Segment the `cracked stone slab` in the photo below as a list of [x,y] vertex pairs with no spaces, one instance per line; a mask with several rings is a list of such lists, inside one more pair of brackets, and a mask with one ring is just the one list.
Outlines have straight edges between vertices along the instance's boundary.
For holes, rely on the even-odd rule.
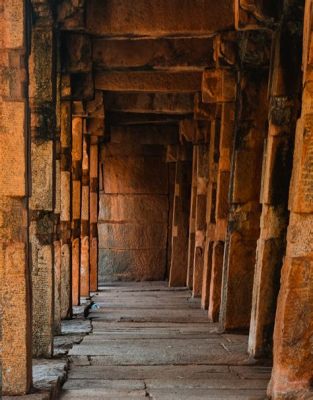
[[65,382],[67,375],[67,359],[33,359],[33,365],[32,369],[33,373],[33,385],[36,389],[41,390],[49,390],[54,385]]
[[70,320],[63,320],[61,324],[61,332],[63,335],[70,334],[79,334],[79,333],[83,334],[87,334],[91,332],[92,332],[92,328],[91,321],[87,319],[72,319]]
[[65,385],[61,399],[69,400],[76,399],[119,399],[192,400],[262,400],[266,398],[266,390],[270,374],[270,367],[265,368],[247,355],[248,338],[245,334],[221,334],[218,324],[209,323],[206,312],[194,308],[195,303],[188,300],[190,292],[185,289],[181,291],[171,291],[161,284],[131,284],[127,283],[120,288],[114,284],[108,291],[98,293],[97,299],[100,309],[91,313],[93,331],[70,350],[71,368],[68,381]]
[[77,389],[73,390],[64,390],[64,391],[60,398],[62,400],[87,400],[85,399],[99,400],[108,399],[112,400],[139,399],[147,399],[146,392],[145,390],[126,390],[104,389]]
[[54,356],[66,355],[73,345],[81,342],[84,336],[83,334],[71,335],[73,334],[66,334],[68,335],[63,335],[55,336],[54,339]]

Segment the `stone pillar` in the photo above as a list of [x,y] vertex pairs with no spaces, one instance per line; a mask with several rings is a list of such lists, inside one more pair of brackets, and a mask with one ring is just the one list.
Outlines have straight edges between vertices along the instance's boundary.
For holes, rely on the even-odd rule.
[[[237,121],[235,133],[232,167],[230,200],[231,208],[228,224],[228,230],[225,253],[222,290],[221,311],[221,323],[224,329],[245,329],[249,327],[250,322],[253,281],[257,240],[259,236],[260,210],[259,200],[261,183],[262,158],[267,118],[267,89],[268,73],[266,68],[255,69],[247,67],[244,72],[240,73],[237,103]],[[225,79],[229,86],[235,92],[236,82]]]
[[[208,182],[207,187],[206,226],[204,252],[204,257],[203,274],[201,296],[201,306],[203,309],[207,309],[209,304],[210,288],[213,248],[213,243],[215,239],[216,211],[217,176],[217,168],[219,157],[220,127],[220,119],[215,119],[211,124],[209,145],[208,164]],[[216,116],[220,118],[220,114]]]
[[31,188],[29,204],[30,212],[30,249],[32,260],[33,342],[33,355],[37,357],[41,356],[48,357],[52,355],[53,351],[54,291],[54,250],[53,246],[54,222],[54,185],[55,173],[54,169],[55,149],[54,143],[55,135],[55,93],[56,77],[54,73],[55,56],[53,22],[53,11],[47,1],[38,3],[34,1],[32,5],[35,17],[31,35],[31,49],[29,61],[29,97],[31,113]]
[[61,79],[59,64],[60,61],[58,56],[57,80],[56,83],[57,87],[56,96],[56,118],[55,141],[55,151],[54,168],[55,172],[54,187],[54,240],[53,244],[54,252],[54,334],[61,334],[61,318],[62,320],[61,311],[61,237],[60,233],[61,229],[60,219],[61,207],[61,145],[60,141],[61,119],[61,112],[60,103],[61,99],[60,86],[60,77]]
[[81,193],[82,167],[83,145],[83,116],[73,115],[72,122],[72,305],[80,305],[80,250],[81,242],[80,244],[81,226]]
[[90,217],[89,222],[89,229],[90,275],[90,291],[94,292],[98,290],[98,223],[99,197],[99,172],[100,168],[99,145],[99,137],[104,137],[104,121],[105,117],[104,110],[103,93],[99,91],[95,91],[95,96],[93,100],[87,102],[87,115],[88,117],[86,121],[87,126],[86,129],[90,135],[89,164],[89,179],[90,193],[89,197],[90,209],[89,213]]
[[312,390],[312,366],[313,362],[312,345],[313,319],[313,265],[312,256],[313,252],[312,229],[313,220],[312,171],[313,140],[312,127],[312,104],[313,92],[312,88],[313,68],[311,49],[313,31],[312,26],[312,0],[307,0],[305,8],[303,51],[303,80],[302,113],[297,125],[296,133],[292,175],[289,199],[290,218],[287,234],[287,247],[281,274],[281,285],[278,300],[274,332],[273,361],[273,367],[272,376],[268,391],[272,399],[311,398],[311,393],[305,396],[306,391]]
[[228,199],[230,178],[230,172],[231,154],[233,142],[234,121],[235,107],[234,103],[222,103],[220,138],[219,145],[219,157],[217,171],[216,204],[215,207],[215,221],[214,242],[212,252],[212,260],[209,296],[208,305],[209,303],[208,313],[209,319],[214,322],[218,322],[220,308],[222,284],[222,275],[224,256],[224,243],[227,231],[227,221],[229,210],[229,203]]
[[90,291],[94,292],[98,290],[98,231],[97,227],[98,217],[98,207],[99,195],[98,197],[99,185],[98,171],[99,165],[99,157],[98,136],[91,136],[90,149],[90,216],[90,284]]
[[0,340],[1,356],[0,367],[2,371],[2,395],[20,395],[28,393],[30,389],[32,372],[31,313],[31,289],[28,241],[28,210],[27,203],[28,189],[27,185],[29,156],[28,149],[29,134],[27,129],[28,109],[25,97],[27,82],[25,82],[27,75],[25,68],[27,55],[26,50],[27,46],[25,33],[26,25],[25,21],[26,5],[24,1],[6,2],[2,1],[0,9],[0,46],[1,50],[0,83],[0,118],[1,124],[0,147],[0,263]]
[[[264,157],[263,184],[261,196],[262,208],[260,237],[258,241],[253,294],[252,310],[249,340],[249,353],[255,357],[264,357],[272,354],[272,340],[278,293],[280,284],[280,275],[286,244],[286,232],[289,219],[288,204],[288,195],[292,163],[293,144],[297,118],[299,111],[299,101],[298,96],[301,83],[301,53],[293,50],[301,47],[301,41],[300,32],[289,32],[289,20],[283,21],[280,30],[275,34],[271,76],[270,99],[269,128]],[[289,57],[281,57],[282,54],[289,54]],[[287,60],[290,56],[292,60],[292,65]],[[298,16],[300,24],[302,16]]]
[[61,175],[60,179],[61,207],[60,213],[61,257],[61,289],[60,287],[61,315],[62,319],[67,318],[71,316],[72,293],[71,288],[72,275],[71,268],[71,144],[72,140],[71,125],[71,102],[67,100],[62,100],[60,114],[61,112],[61,135],[60,139],[61,149]]
[[172,249],[172,235],[173,223],[172,225],[173,219],[174,202],[175,190],[175,184],[176,166],[176,162],[168,162],[168,196],[169,204],[168,221],[167,244],[167,266],[166,270],[165,279],[167,280],[169,279],[169,275],[171,263]]
[[189,288],[192,289],[193,283],[193,265],[195,246],[195,214],[196,206],[197,184],[196,174],[197,160],[197,147],[193,145],[192,164],[192,172],[191,195],[190,203],[189,224],[189,229],[188,252],[188,260],[187,277],[187,281],[186,283]]
[[82,183],[81,206],[81,236],[80,265],[80,297],[89,297],[90,291],[90,270],[89,233],[90,229],[89,210],[89,198],[90,194],[89,185],[89,156],[90,140],[90,136],[84,132],[83,137],[82,171]]
[[187,277],[188,253],[189,214],[190,204],[191,167],[190,154],[190,148],[188,144],[184,145],[178,146],[177,155],[175,178],[174,203],[173,208],[172,242],[171,264],[169,278],[169,286],[185,286]]
[[195,298],[201,296],[203,276],[205,243],[206,231],[206,216],[207,194],[208,173],[209,165],[208,154],[209,156],[208,145],[205,143],[196,145],[197,159],[196,174],[197,186],[195,210],[195,245],[193,265],[193,284],[192,293]]

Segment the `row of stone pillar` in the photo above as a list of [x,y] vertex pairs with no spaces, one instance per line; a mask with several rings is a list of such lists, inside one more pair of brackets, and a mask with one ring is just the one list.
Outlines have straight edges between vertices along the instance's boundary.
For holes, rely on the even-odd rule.
[[[58,39],[55,29],[51,2],[35,1],[29,2],[7,2],[0,10],[1,21],[0,36],[7,39],[1,42],[1,59],[5,64],[6,71],[0,86],[1,133],[0,214],[0,297],[1,316],[0,331],[2,394],[24,394],[29,392],[32,382],[32,357],[51,357],[53,353],[53,336],[61,332],[61,320],[72,317],[72,306],[80,304],[80,297],[89,297],[90,292],[97,290],[97,266],[98,250],[97,227],[98,205],[98,132],[93,122],[95,117],[104,119],[102,97],[82,103],[74,101],[69,76],[62,75],[58,53]],[[34,17],[28,30],[30,14]],[[13,33],[10,38],[5,35]]]
[[[302,115],[297,124],[295,153],[292,167],[293,142],[300,108],[301,78],[301,50],[301,30],[291,32],[289,24],[283,19],[281,27],[273,37],[266,31],[221,34],[216,38],[215,51],[216,69],[203,72],[202,99],[196,99],[194,120],[180,122],[181,143],[176,159],[175,195],[173,209],[171,268],[169,278],[169,286],[188,285],[194,297],[200,297],[202,308],[207,309],[210,321],[219,322],[224,330],[249,330],[249,353],[255,357],[271,356],[274,352],[274,367],[269,392],[275,399],[292,389],[309,388],[308,342],[312,325],[303,313],[305,309],[311,309],[311,296],[309,226],[311,207],[310,180],[311,166],[310,123],[311,69],[309,51],[305,49]],[[311,10],[307,4],[306,38],[304,43],[308,43],[311,33]],[[192,156],[183,162],[180,154],[192,143]],[[181,215],[182,204],[189,205],[188,216]],[[299,346],[292,342],[296,329]],[[273,55],[269,66],[270,47]],[[290,176],[293,169],[293,177],[290,185]],[[296,365],[297,373],[291,366]],[[291,67],[289,59],[294,59]]]

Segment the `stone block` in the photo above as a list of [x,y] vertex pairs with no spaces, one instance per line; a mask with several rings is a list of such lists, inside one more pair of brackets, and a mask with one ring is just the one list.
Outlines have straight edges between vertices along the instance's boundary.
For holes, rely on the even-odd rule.
[[165,224],[153,223],[151,224],[147,223],[136,224],[124,223],[107,223],[99,224],[98,228],[99,242],[99,248],[118,249],[138,249],[161,248],[166,248],[167,232],[167,225]]
[[95,85],[96,89],[105,91],[140,92],[173,93],[188,93],[197,92],[201,90],[202,71],[177,71],[173,72],[157,71],[134,71],[123,72],[117,71],[109,71],[107,72],[97,72],[95,75]]
[[223,288],[221,311],[221,321],[224,329],[248,329],[250,322],[252,299],[252,294],[256,252],[256,240],[243,239],[240,233],[236,232],[232,232],[230,236],[227,265],[225,265],[227,276],[227,286]]
[[53,321],[54,323],[53,306],[54,301],[53,297],[54,293],[53,282],[54,278],[53,273],[53,250],[52,245],[42,245],[32,238],[31,242],[32,258],[32,314],[33,318],[32,322],[33,334],[33,355],[36,357],[44,356],[45,357],[51,357],[53,350]]
[[53,172],[54,148],[53,141],[48,141],[32,141],[31,146],[31,173],[32,185],[31,196],[29,202],[30,208],[34,210],[46,210],[53,211]]
[[222,283],[223,266],[224,256],[224,242],[219,241],[214,243],[212,259],[212,266],[210,286],[209,308],[208,313],[209,319],[213,322],[218,322],[219,316],[221,299]]
[[131,7],[122,0],[108,0],[105,4],[100,0],[90,0],[87,4],[87,30],[94,35],[103,36],[164,36],[183,35],[187,32],[192,32],[196,35],[212,33],[218,30],[226,30],[233,26],[233,5],[231,0],[227,0],[215,3],[210,3],[199,1],[196,4],[190,0],[182,2],[179,0],[171,0],[171,3],[165,0],[140,0],[135,7]]
[[87,72],[92,69],[92,50],[91,41],[88,35],[77,33],[69,32],[71,33],[65,33],[62,41],[63,47],[63,51],[62,56],[63,66],[68,73]]
[[102,38],[93,38],[93,59],[94,63],[97,68],[113,69],[130,68],[155,68],[186,67],[191,66],[206,67],[213,66],[213,39],[208,37],[204,38],[184,38],[158,38],[138,40],[129,39],[109,40]]
[[6,166],[6,168],[0,168],[0,194],[8,196],[26,196],[26,190],[25,178],[26,174],[26,163],[25,156],[26,152],[25,121],[25,102],[0,102],[0,114],[1,118],[0,127],[0,155],[1,165]]
[[167,195],[150,195],[144,194],[140,195],[132,194],[116,194],[110,195],[104,194],[100,194],[99,215],[99,222],[103,221],[122,222],[144,223],[142,222],[147,221],[151,223],[162,223],[166,224],[168,216],[168,200]]
[[[6,305],[2,309],[2,334],[1,351],[2,373],[2,394],[18,395],[25,394],[29,391],[31,383],[31,355],[29,350],[31,345],[31,338],[30,303],[30,289],[28,286],[29,277],[27,275],[27,251],[25,243],[20,242],[16,242],[6,246],[1,243],[0,250],[1,296]],[[11,329],[13,325],[16,329]]]
[[23,48],[25,43],[24,38],[25,19],[24,18],[25,8],[25,4],[20,2],[19,0],[13,0],[9,2],[4,2],[1,11],[1,18],[2,22],[0,40],[0,47],[8,49]]
[[193,112],[194,104],[194,98],[193,94],[185,93],[180,94],[172,93],[111,93],[105,94],[105,105],[107,111],[118,111],[140,113],[155,113],[178,114],[189,114]]
[[62,244],[61,247],[61,305],[61,318],[63,319],[68,318],[71,314],[71,248],[69,244]]
[[99,279],[100,283],[122,280],[138,281],[151,280],[162,280],[165,274],[166,254],[166,249],[154,248],[156,249],[121,250],[99,249]]
[[287,393],[308,390],[312,376],[312,352],[311,352],[313,301],[313,276],[312,253],[302,257],[286,257],[282,271],[281,284],[281,289],[278,299],[276,323],[274,333],[274,365],[270,387],[271,392],[278,398]]
[[150,158],[125,158],[114,157],[104,160],[104,168],[106,172],[104,175],[104,189],[105,193],[123,193],[146,194],[150,193],[161,194],[167,194],[168,189],[167,180],[167,164],[158,158],[148,157]]
[[72,241],[71,268],[71,286],[72,302],[72,306],[76,306],[80,304],[80,238],[76,238],[72,240]]
[[71,197],[71,173],[68,171],[61,171],[61,205],[60,220],[63,221],[70,221],[71,219]]
[[90,237],[86,236],[81,238],[81,246],[80,253],[81,251],[80,262],[80,296],[85,297],[89,297],[90,291],[90,277],[89,262],[90,258],[89,247],[89,238]]
[[237,87],[237,83],[236,72],[232,70],[226,69],[214,69],[212,70],[205,70],[203,74],[202,85],[202,100],[204,103],[233,102],[236,100]]
[[113,127],[111,131],[111,143],[122,143],[123,145],[126,143],[135,143],[143,145],[162,145],[177,144],[178,140],[178,130],[176,126],[172,126],[164,125],[154,126],[149,125],[145,126],[123,127]]
[[234,171],[232,201],[234,203],[244,203],[250,200],[257,199],[259,198],[259,192],[260,190],[258,182],[260,182],[260,171],[256,167],[257,165],[258,155],[255,151],[249,150],[238,150],[235,152],[234,165]]
[[294,153],[294,161],[293,159],[294,166],[292,174],[292,179],[290,187],[290,201],[289,199],[290,206],[295,212],[302,213],[309,213],[313,211],[313,196],[312,187],[313,171],[312,167],[313,151],[313,113],[305,116],[302,120],[299,120],[296,132],[295,148]]

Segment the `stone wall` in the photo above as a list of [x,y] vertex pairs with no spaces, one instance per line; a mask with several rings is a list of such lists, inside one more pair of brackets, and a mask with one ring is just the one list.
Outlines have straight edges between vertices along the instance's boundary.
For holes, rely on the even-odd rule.
[[163,280],[166,272],[169,195],[168,184],[168,166],[165,161],[163,144],[172,138],[171,129],[159,137],[159,132],[152,129],[139,127],[119,127],[112,130],[110,143],[102,145],[101,154],[101,159],[103,171],[103,190],[100,195],[98,232],[99,230],[99,263],[100,283],[118,280]]

